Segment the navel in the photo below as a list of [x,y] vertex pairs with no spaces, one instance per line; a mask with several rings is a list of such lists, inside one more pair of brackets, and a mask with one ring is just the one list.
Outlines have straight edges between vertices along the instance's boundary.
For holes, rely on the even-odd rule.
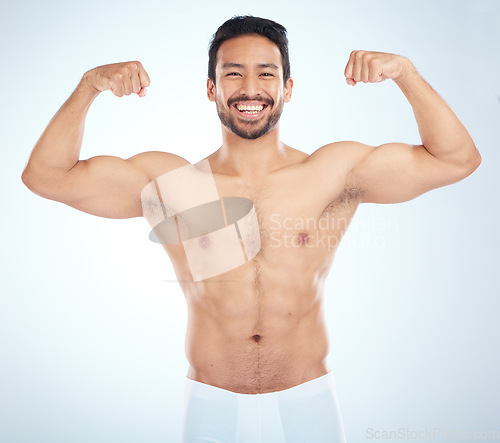
[[255,342],[259,342],[261,338],[261,336],[257,334],[256,334],[252,336],[252,338]]

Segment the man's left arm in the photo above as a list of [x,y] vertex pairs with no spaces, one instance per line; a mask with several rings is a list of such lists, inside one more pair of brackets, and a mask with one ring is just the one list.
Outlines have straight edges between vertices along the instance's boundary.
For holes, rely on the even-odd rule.
[[354,161],[347,179],[347,187],[361,189],[362,201],[377,203],[395,203],[409,200],[432,189],[460,181],[472,173],[481,164],[481,157],[471,137],[461,122],[447,104],[420,75],[408,59],[399,55],[377,52],[353,51],[345,70],[346,83],[354,86],[357,82],[376,83],[390,78],[396,83],[412,106],[422,141],[422,145],[412,145],[401,143],[388,143],[375,147],[353,142],[351,147],[354,151]]

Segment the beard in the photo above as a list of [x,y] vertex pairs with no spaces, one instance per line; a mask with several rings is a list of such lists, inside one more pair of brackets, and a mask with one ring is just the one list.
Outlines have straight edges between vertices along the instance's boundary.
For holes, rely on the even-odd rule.
[[[283,111],[284,103],[283,98],[280,102],[279,105],[266,119],[250,120],[238,120],[235,116],[231,115],[230,111],[221,106],[218,100],[215,100],[217,112],[222,124],[228,129],[236,135],[247,140],[254,140],[263,136],[275,127],[279,120]],[[228,101],[228,106],[230,109],[235,102],[246,100],[253,100],[245,97],[238,97]],[[270,99],[265,99],[264,102],[270,107],[274,106],[274,101]],[[259,97],[257,100],[263,101]]]

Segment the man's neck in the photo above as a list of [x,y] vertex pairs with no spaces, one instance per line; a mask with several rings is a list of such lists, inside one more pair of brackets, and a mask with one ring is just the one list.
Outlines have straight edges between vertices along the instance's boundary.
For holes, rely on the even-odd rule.
[[221,148],[212,154],[212,160],[215,167],[222,172],[227,174],[239,176],[243,178],[249,178],[258,179],[283,166],[286,162],[287,155],[285,151],[285,145],[279,140],[279,128],[277,127],[263,136],[253,140],[248,140],[238,136],[232,132],[223,127],[223,142]]

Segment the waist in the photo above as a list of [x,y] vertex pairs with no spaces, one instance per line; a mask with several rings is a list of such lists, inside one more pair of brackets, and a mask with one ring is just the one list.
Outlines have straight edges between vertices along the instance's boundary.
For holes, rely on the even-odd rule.
[[267,328],[263,326],[253,330],[249,324],[248,330],[241,325],[239,331],[235,327],[233,337],[228,336],[227,331],[222,332],[206,327],[199,326],[188,329],[186,345],[186,355],[190,365],[188,377],[197,381],[236,392],[267,392],[290,387],[325,374],[328,370],[325,361],[328,351],[328,339],[326,327],[323,321],[317,317],[308,321],[297,322],[290,319],[290,328],[276,327]]
[[201,382],[186,377],[185,386],[185,391],[186,397],[194,397],[206,400],[218,402],[225,402],[230,401],[236,398],[248,398],[258,396],[261,398],[268,397],[279,397],[280,400],[291,401],[301,400],[310,397],[315,396],[324,392],[330,392],[336,388],[335,378],[332,371],[328,371],[327,373],[300,384],[285,389],[281,389],[269,392],[252,394],[250,393],[242,393],[236,392]]

